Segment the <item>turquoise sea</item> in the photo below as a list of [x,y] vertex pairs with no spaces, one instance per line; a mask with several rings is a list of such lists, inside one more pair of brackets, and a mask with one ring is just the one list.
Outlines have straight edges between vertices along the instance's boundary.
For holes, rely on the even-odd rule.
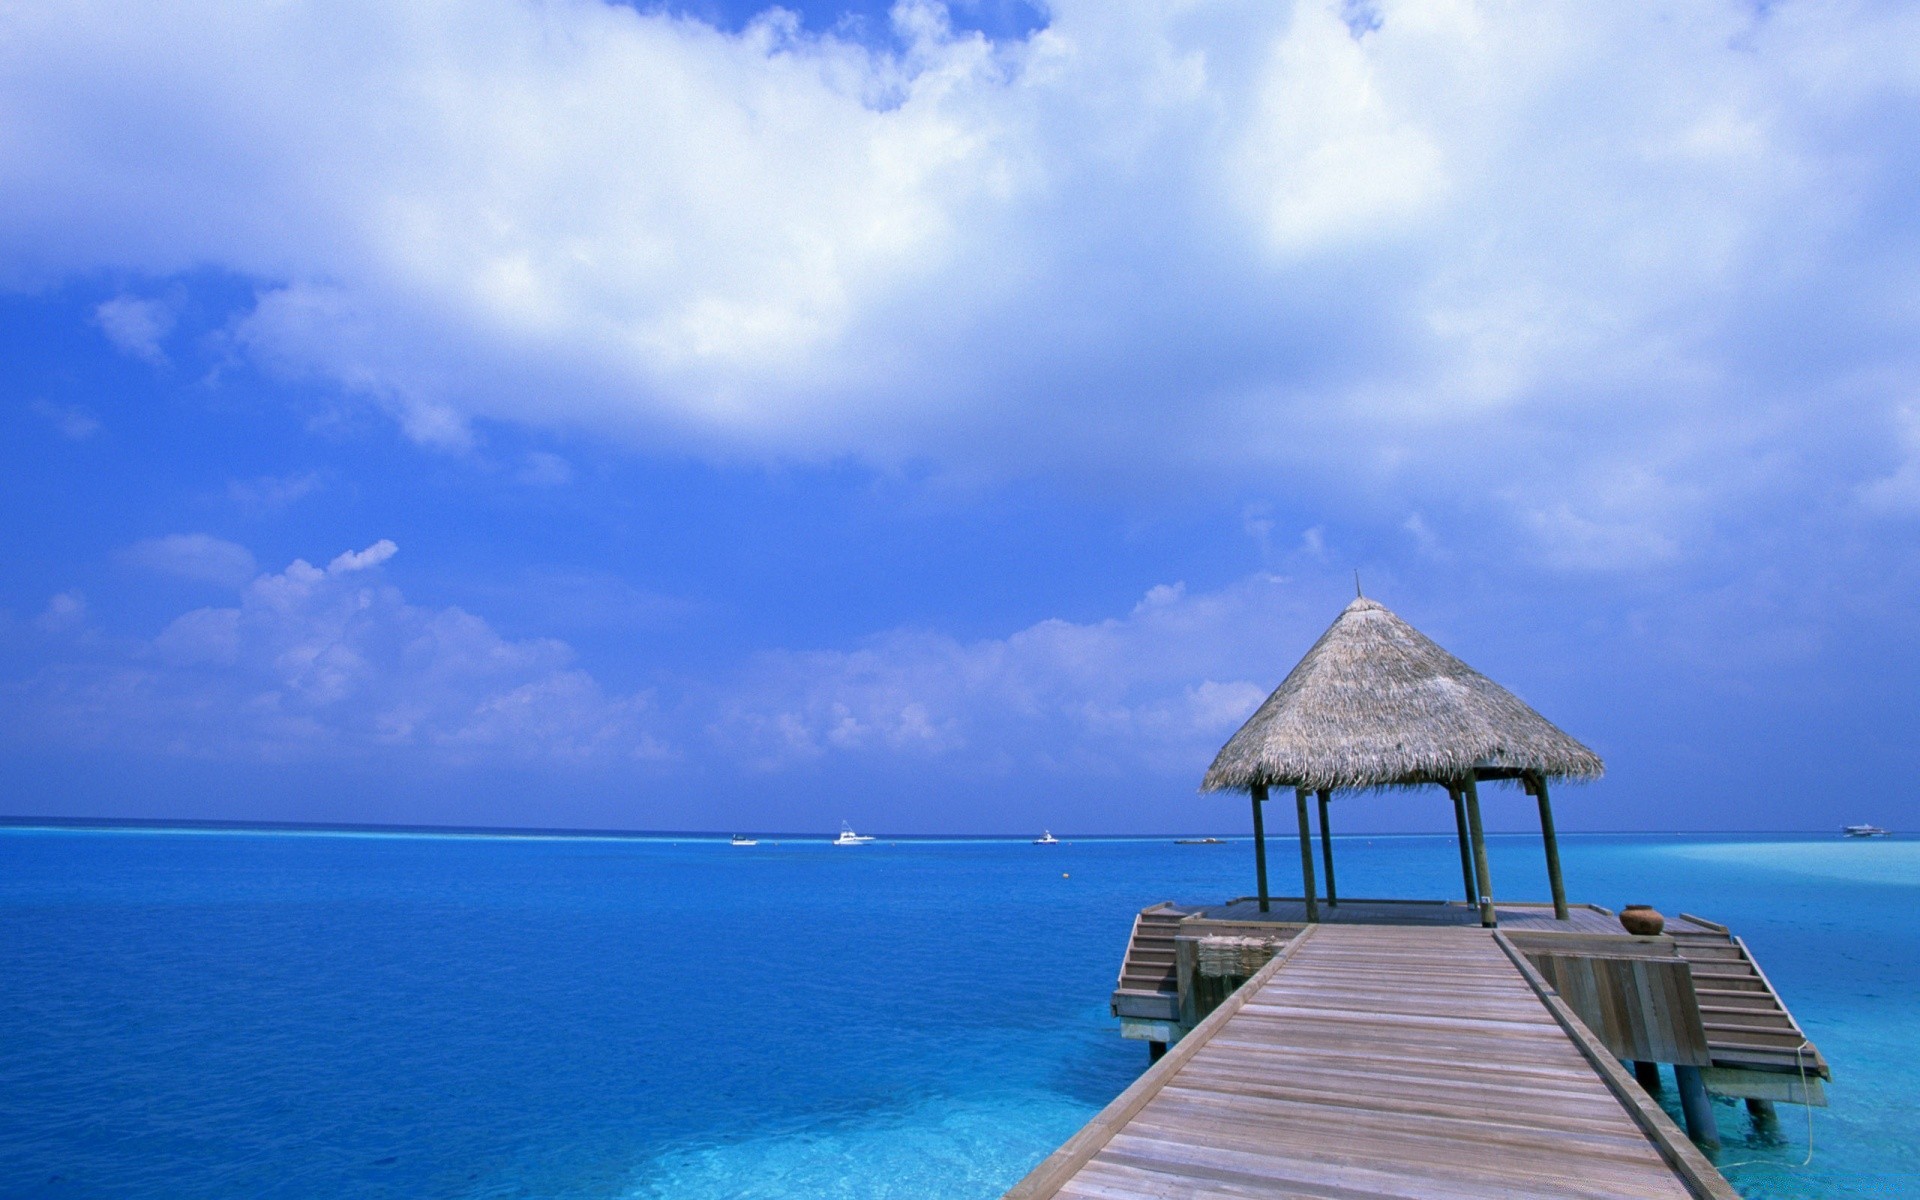
[[[0,828],[0,1196],[40,1200],[206,1198],[993,1198],[1075,1130],[1145,1067],[1145,1048],[1120,1039],[1105,1006],[1132,912],[1160,899],[1214,900],[1252,890],[1249,845],[1179,846],[1168,840],[910,840],[836,849],[819,835],[735,848],[715,839],[15,827]],[[1753,1140],[1742,1109],[1721,1106],[1726,1171],[1747,1197],[1910,1197],[1920,1186],[1920,843],[1809,838],[1580,836],[1563,843],[1570,893],[1612,907],[1635,901],[1719,919],[1744,936],[1835,1070],[1831,1106],[1806,1123],[1805,1110],[1782,1105],[1778,1139]],[[1459,870],[1450,838],[1336,838],[1345,895],[1452,897]],[[1545,893],[1537,838],[1494,838],[1495,890],[1514,899]]]

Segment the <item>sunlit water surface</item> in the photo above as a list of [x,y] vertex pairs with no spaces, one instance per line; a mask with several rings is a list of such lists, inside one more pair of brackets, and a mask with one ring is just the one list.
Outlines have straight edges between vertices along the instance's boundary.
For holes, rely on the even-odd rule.
[[[1248,845],[1178,846],[1168,841],[896,842],[838,849],[817,838],[735,849],[720,841],[0,828],[0,1197],[138,1200],[185,1197],[994,1198],[1120,1091],[1146,1063],[1142,1045],[1120,1040],[1105,1005],[1132,912],[1159,899],[1212,900],[1249,891]],[[1812,1165],[1804,1110],[1783,1106],[1777,1139],[1754,1139],[1742,1109],[1720,1105],[1727,1171],[1747,1197],[1920,1197],[1920,845],[1898,841],[1573,837],[1563,843],[1570,892],[1612,907],[1642,901],[1723,920],[1744,936],[1835,1069],[1831,1108],[1814,1113]],[[1451,897],[1459,871],[1448,839],[1338,839],[1340,886],[1347,895]],[[1544,893],[1537,838],[1501,837],[1492,852],[1497,890],[1518,897]]]

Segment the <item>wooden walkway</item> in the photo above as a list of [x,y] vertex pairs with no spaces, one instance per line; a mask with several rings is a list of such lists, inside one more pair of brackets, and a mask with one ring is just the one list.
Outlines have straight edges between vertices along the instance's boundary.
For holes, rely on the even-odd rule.
[[1308,930],[1077,1135],[1007,1194],[1010,1200],[1070,1197],[1088,1200],[1303,1197],[1333,1200],[1387,1197],[1447,1200],[1547,1197],[1617,1200],[1699,1197],[1735,1200],[1730,1186],[1493,932],[1474,928],[1325,925]]

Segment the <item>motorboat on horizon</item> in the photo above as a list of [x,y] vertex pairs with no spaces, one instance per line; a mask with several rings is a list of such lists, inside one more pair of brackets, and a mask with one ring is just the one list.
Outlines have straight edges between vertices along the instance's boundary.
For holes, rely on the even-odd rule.
[[1055,845],[1060,844],[1059,840],[1051,834],[1050,830],[1043,830],[1042,836],[1033,840],[1032,844],[1039,845]]
[[1880,827],[1869,824],[1856,824],[1843,827],[1843,835],[1849,838],[1862,838],[1885,837],[1891,836],[1890,831]]
[[875,840],[872,836],[856,834],[848,822],[843,821],[841,831],[832,844],[838,846],[867,844]]
[[738,834],[733,834],[730,840],[730,845],[737,846],[757,846],[759,840]]

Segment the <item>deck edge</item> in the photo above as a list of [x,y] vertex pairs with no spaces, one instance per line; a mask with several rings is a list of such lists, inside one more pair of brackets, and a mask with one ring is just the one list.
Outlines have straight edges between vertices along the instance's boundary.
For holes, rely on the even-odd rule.
[[1001,1200],[1048,1200],[1090,1161],[1243,1006],[1284,966],[1298,947],[1318,928],[1311,925],[1288,940],[1272,959],[1077,1132],[1006,1192]]
[[1629,1074],[1503,933],[1495,930],[1494,939],[1551,1014],[1621,1104],[1698,1200],[1741,1200],[1739,1193]]

